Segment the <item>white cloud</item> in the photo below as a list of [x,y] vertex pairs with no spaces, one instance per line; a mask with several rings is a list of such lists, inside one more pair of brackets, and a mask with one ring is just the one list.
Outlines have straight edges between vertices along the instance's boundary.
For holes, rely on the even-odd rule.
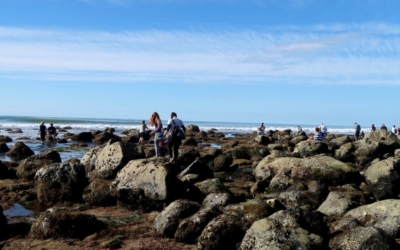
[[306,28],[294,27],[274,27],[260,31],[198,32],[188,31],[168,31],[151,30],[113,33],[100,31],[83,31],[28,29],[5,27],[0,27],[0,74],[2,78],[14,78],[59,81],[94,81],[139,82],[147,81],[201,83],[302,83],[325,84],[399,84],[400,74],[398,70],[400,66],[400,26],[385,24],[367,24],[349,25],[338,24],[330,26],[321,25]]

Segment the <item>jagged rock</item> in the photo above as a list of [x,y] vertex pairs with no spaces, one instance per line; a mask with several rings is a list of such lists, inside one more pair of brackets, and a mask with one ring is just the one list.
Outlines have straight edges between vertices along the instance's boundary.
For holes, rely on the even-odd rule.
[[240,242],[245,234],[246,231],[250,226],[248,222],[242,218],[236,215],[227,214],[223,214],[218,216],[210,221],[202,232],[198,239],[197,246],[198,250],[224,249],[236,249],[236,244]]
[[14,144],[10,151],[8,151],[6,155],[10,157],[13,157],[20,158],[24,159],[35,154],[34,153],[28,146],[26,146],[23,142],[19,141]]
[[48,151],[44,151],[39,154],[31,156],[24,160],[18,165],[16,175],[20,178],[31,180],[33,180],[34,177],[36,173],[39,169],[51,164],[56,163],[60,163],[61,159],[60,154],[56,151],[50,150]]
[[182,197],[184,192],[182,183],[166,166],[163,162],[143,160],[131,160],[124,168],[118,172],[117,176],[110,187],[114,194],[117,198],[120,205],[133,209],[138,209],[146,211],[157,210],[161,210],[172,201]]
[[115,178],[117,172],[121,169],[131,160],[145,158],[143,146],[131,143],[117,142],[110,144],[106,145],[97,155],[94,165],[95,165],[94,169],[88,175],[92,178],[111,179]]
[[59,202],[81,202],[84,188],[87,184],[87,180],[85,176],[85,169],[81,164],[67,163],[54,163],[54,164],[44,167],[38,170],[35,175],[35,180],[38,199],[40,203],[46,205],[46,206],[55,204]]
[[107,180],[95,179],[85,188],[83,194],[83,198],[84,202],[90,205],[95,206],[99,206],[104,207],[113,206],[117,205],[117,198],[111,193],[110,188],[111,180]]
[[203,209],[192,215],[188,218],[182,220],[179,225],[175,233],[174,237],[176,241],[181,242],[192,244],[196,242],[196,240],[209,222],[213,219],[218,216],[222,213],[218,208],[214,207],[207,207]]
[[105,228],[105,224],[97,219],[95,216],[81,213],[69,213],[63,209],[51,208],[41,214],[35,221],[32,226],[30,233],[29,233],[31,238],[41,239],[58,238],[75,238],[82,239],[101,230],[101,229]]
[[370,188],[371,192],[377,200],[380,200],[388,198],[397,198],[400,188],[399,179],[400,181],[399,169],[400,171],[400,162],[394,158],[390,158],[385,160],[378,162],[370,166],[364,173],[365,179]]
[[154,228],[158,233],[168,237],[173,238],[178,227],[180,220],[189,216],[198,211],[201,206],[197,203],[186,200],[176,200],[166,207],[162,212],[158,214],[154,221]]

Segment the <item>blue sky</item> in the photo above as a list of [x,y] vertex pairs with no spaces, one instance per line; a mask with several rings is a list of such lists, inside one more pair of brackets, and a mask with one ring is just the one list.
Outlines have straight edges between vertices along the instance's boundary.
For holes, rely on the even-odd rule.
[[3,103],[0,108],[2,115],[147,119],[153,111],[158,111],[165,120],[173,110],[184,120],[203,121],[259,122],[271,123],[351,125],[356,121],[362,124],[400,124],[397,109],[400,91],[400,1],[391,0],[151,0],[0,0],[0,87]]

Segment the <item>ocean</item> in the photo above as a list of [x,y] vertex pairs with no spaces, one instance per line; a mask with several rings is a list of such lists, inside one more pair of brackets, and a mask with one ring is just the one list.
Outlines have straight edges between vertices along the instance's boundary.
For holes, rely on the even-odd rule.
[[[0,116],[0,135],[5,135],[10,137],[14,141],[7,144],[10,149],[16,141],[21,140],[33,150],[36,154],[44,149],[54,147],[68,147],[73,143],[72,141],[64,144],[57,144],[50,142],[43,143],[37,139],[39,125],[42,120],[48,128],[51,122],[57,128],[71,127],[68,132],[77,134],[81,132],[87,132],[97,130],[103,130],[106,128],[111,127],[116,130],[115,134],[119,135],[119,133],[128,129],[138,129],[143,120],[127,119],[86,118],[71,118],[49,117],[10,116]],[[193,124],[199,126],[200,130],[207,131],[211,129],[215,129],[229,136],[234,136],[234,134],[247,133],[251,133],[257,130],[261,123],[216,122],[200,121],[184,121],[185,126]],[[281,130],[290,129],[297,132],[297,126],[300,125],[305,133],[312,133],[318,124],[310,125],[311,124],[272,124],[264,123],[266,130]],[[354,134],[354,126],[338,126],[326,124],[329,133],[338,134]],[[87,149],[83,149],[72,151],[65,150],[66,152],[59,151],[63,160],[74,157],[80,159]],[[11,160],[4,153],[0,153],[0,160]],[[14,130],[21,129],[24,133],[9,133],[9,129]],[[362,130],[367,133],[370,128],[363,127]],[[63,133],[60,133],[57,137],[62,138]],[[162,120],[163,124],[166,125],[168,121]],[[95,144],[89,144],[90,147]]]

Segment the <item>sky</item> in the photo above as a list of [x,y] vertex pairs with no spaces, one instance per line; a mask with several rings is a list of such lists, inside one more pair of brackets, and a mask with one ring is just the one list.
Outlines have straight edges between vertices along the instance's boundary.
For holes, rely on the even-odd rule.
[[397,109],[400,91],[400,1],[395,0],[12,0],[0,0],[0,92],[2,96],[0,115],[96,118],[147,119],[155,110],[166,120],[172,111],[177,112],[180,119],[191,121],[256,122],[283,124],[313,124],[352,125],[356,122],[363,124],[400,124]]

